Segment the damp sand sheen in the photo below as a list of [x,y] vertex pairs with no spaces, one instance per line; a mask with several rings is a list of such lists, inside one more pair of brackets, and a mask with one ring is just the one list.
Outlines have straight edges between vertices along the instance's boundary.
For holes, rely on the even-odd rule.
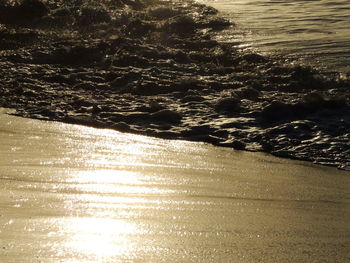
[[81,126],[19,118],[1,113],[0,118],[1,125],[0,150],[0,263],[61,262],[77,263],[96,262],[349,262],[350,177],[348,172],[307,163],[276,158],[265,154],[244,152],[221,148],[202,143],[158,139]]

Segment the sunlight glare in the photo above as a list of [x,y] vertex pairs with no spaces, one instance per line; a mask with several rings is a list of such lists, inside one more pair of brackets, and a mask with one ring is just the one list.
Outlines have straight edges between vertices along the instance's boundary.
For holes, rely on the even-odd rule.
[[78,255],[86,255],[94,257],[98,262],[114,256],[126,256],[132,247],[132,243],[129,237],[137,232],[137,227],[131,223],[122,220],[102,218],[72,218],[67,222],[65,231],[68,235],[69,239],[66,244],[66,248]]

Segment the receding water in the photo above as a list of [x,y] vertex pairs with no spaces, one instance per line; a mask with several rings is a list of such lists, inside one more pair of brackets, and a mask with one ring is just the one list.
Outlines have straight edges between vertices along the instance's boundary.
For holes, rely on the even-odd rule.
[[350,72],[350,1],[344,0],[204,0],[203,3],[211,5],[220,10],[223,16],[235,22],[236,27],[226,30],[224,35],[221,34],[220,38],[226,41],[241,42],[242,47],[258,50],[261,53],[271,53],[287,55],[296,58],[301,59],[306,63],[322,69]]
[[0,263],[68,262],[73,263],[111,262],[115,263],[132,262],[201,262],[205,263],[228,262],[250,263],[255,262],[349,262],[349,187],[350,179],[348,172],[285,159],[280,159],[259,153],[238,152],[205,144],[180,141],[170,141],[80,126],[18,118],[0,114]]

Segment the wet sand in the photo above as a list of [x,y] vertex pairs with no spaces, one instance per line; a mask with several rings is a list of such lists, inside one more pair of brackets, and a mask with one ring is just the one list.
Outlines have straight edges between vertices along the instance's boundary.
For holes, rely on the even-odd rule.
[[1,263],[44,262],[276,262],[349,262],[350,177],[348,172],[302,162],[276,158],[260,153],[243,152],[202,143],[158,139],[122,133],[111,130],[90,128],[82,126],[20,118],[1,114],[0,119],[0,259]]

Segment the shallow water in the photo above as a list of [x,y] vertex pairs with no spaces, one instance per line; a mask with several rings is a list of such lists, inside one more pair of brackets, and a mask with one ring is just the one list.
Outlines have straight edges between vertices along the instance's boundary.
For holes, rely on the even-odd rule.
[[213,6],[221,11],[222,15],[236,23],[236,27],[226,31],[220,38],[226,41],[241,42],[241,46],[245,48],[255,49],[262,53],[277,53],[291,56],[295,58],[300,58],[306,63],[322,69],[333,70],[339,70],[345,72],[350,72],[350,2],[343,0],[321,0],[315,1],[295,0],[204,0],[202,2]]
[[239,152],[206,144],[181,141],[170,141],[80,126],[18,118],[0,113],[0,263],[45,262],[231,262],[349,262],[349,224],[350,212],[349,173],[331,168],[316,166],[303,162],[280,159],[259,153]]

